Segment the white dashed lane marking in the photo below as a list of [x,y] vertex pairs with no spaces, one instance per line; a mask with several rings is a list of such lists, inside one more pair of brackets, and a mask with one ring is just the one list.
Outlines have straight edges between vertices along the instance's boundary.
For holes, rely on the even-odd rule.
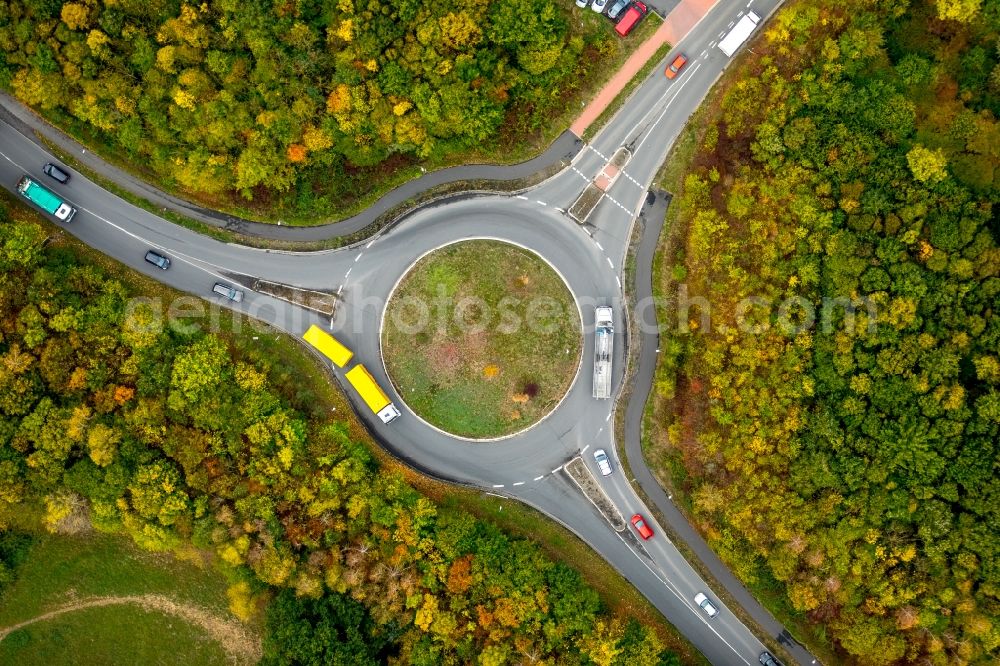
[[491,487],[498,488],[504,488],[504,484],[493,484],[493,486]]
[[540,476],[534,478],[533,480],[536,481],[542,480],[544,477],[544,475],[540,475]]
[[623,171],[622,174],[624,177],[635,185],[641,188],[643,188],[642,184],[641,184],[627,173]]
[[516,482],[511,485],[516,486],[524,485],[525,482],[521,481],[520,482]]
[[588,148],[599,156],[606,161],[610,161],[609,160],[606,156],[589,144],[586,144]]
[[592,179],[587,178],[581,171],[574,166],[570,168],[585,181],[589,183]]
[[605,195],[606,200],[607,199],[631,216],[632,212],[627,208],[609,195]]

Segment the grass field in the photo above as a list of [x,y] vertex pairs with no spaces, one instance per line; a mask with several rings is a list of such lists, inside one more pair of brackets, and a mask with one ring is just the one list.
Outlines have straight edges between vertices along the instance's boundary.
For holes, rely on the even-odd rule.
[[472,438],[496,437],[516,432],[545,416],[560,400],[572,382],[579,365],[582,337],[579,310],[563,280],[535,254],[505,243],[481,240],[464,242],[445,247],[419,261],[399,285],[388,306],[383,331],[383,349],[389,374],[401,396],[418,415],[445,431]]
[[227,664],[226,653],[218,643],[201,630],[181,620],[156,612],[148,612],[129,606],[114,606],[81,610],[31,625],[13,632],[0,642],[0,663],[9,664],[48,666],[78,664]]
[[226,630],[231,622],[238,632],[211,631],[174,613],[163,612],[152,604],[128,603],[71,610],[13,631],[0,641],[0,663],[44,664],[151,663],[219,664],[226,662],[227,651],[217,638],[224,635],[226,641],[249,639],[249,643],[258,643],[252,629],[243,629],[227,610],[226,582],[215,570],[166,556],[136,550],[125,538],[96,534],[84,536],[60,536],[39,534],[15,580],[0,596],[0,630],[37,619],[45,613],[98,598],[138,597],[161,598],[208,618],[218,618],[218,629]]

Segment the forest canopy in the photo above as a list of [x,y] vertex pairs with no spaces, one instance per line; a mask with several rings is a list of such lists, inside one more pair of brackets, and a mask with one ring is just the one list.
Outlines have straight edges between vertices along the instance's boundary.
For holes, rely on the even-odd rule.
[[546,124],[595,58],[580,55],[616,47],[605,30],[570,29],[568,5],[544,0],[393,1],[359,0],[277,2],[230,0],[185,3],[175,0],[13,0],[0,4],[0,85],[35,108],[63,113],[97,133],[106,144],[190,191],[210,194],[237,190],[249,199],[256,193],[287,191],[308,182],[329,189],[346,168],[378,165],[393,155],[421,157],[457,151],[495,140],[503,124],[506,132],[533,132]]
[[[754,589],[780,590],[780,606],[815,630],[812,636],[862,664],[996,664],[1000,656],[1000,214],[997,205],[1000,179],[1000,2],[799,0],[781,10],[705,111],[694,156],[680,183],[675,212],[680,231],[670,264],[657,269],[711,304],[711,325],[701,326],[697,307],[681,330],[672,331],[658,374],[656,457],[690,500],[690,510],[714,547]],[[818,308],[827,298],[858,304],[853,318],[841,307],[829,323],[783,330],[778,304],[806,302]],[[772,305],[754,311],[753,327],[739,320],[737,305],[747,298]]]

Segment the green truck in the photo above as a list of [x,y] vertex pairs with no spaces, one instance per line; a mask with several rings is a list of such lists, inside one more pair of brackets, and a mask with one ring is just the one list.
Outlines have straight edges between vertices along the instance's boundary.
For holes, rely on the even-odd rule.
[[17,191],[27,199],[47,213],[64,222],[70,222],[77,212],[76,208],[63,200],[28,176],[23,176],[17,184]]

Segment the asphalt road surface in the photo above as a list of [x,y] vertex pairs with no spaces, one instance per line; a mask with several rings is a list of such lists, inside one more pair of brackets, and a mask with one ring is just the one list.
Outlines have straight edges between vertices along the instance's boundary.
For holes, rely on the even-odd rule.
[[[75,220],[62,228],[93,247],[150,276],[223,307],[232,307],[298,336],[313,322],[335,332],[356,354],[401,409],[404,416],[388,426],[378,422],[350,390],[346,391],[378,440],[396,456],[431,475],[515,498],[534,506],[575,532],[626,576],[714,665],[756,664],[764,646],[717,597],[671,543],[622,472],[613,439],[613,400],[597,401],[590,396],[594,306],[612,305],[620,331],[624,321],[621,276],[632,226],[638,216],[646,226],[640,248],[639,297],[648,291],[649,267],[663,217],[663,197],[647,204],[647,191],[672,142],[730,59],[714,46],[748,6],[764,17],[778,4],[777,0],[754,0],[750,3],[721,1],[666,58],[684,50],[691,60],[673,82],[662,76],[663,62],[591,143],[584,146],[564,135],[544,159],[573,159],[568,167],[529,191],[513,196],[460,196],[415,210],[392,228],[355,247],[336,251],[297,253],[259,250],[209,239],[135,207],[77,175],[64,187],[40,173],[42,164],[51,159],[15,121],[0,123],[0,182],[10,189],[25,172],[79,207]],[[581,368],[568,394],[552,414],[528,431],[495,443],[469,442],[447,435],[427,425],[405,407],[406,385],[396,394],[386,376],[379,349],[382,312],[389,293],[414,260],[434,248],[468,238],[493,238],[523,245],[540,255],[560,273],[578,301],[585,334]],[[641,512],[656,534],[644,542],[630,529],[616,533],[562,472],[565,463],[581,455],[625,518]],[[564,213],[620,146],[627,146],[633,157],[585,225],[577,224]],[[256,279],[338,292],[341,302],[332,320],[249,289]],[[650,323],[643,331],[635,404],[629,408],[629,419],[641,412],[655,363],[656,328]],[[780,626],[744,590],[741,600],[773,636],[782,635]],[[243,302],[234,306],[210,292],[215,281],[237,286],[247,292]],[[614,458],[615,474],[601,478],[591,453],[602,447]],[[142,261],[146,249],[157,248],[174,261],[166,272]],[[638,448],[638,433],[633,424],[626,444],[633,470],[645,470]],[[697,592],[705,592],[721,612],[710,619],[692,601]],[[614,357],[614,388],[620,388],[625,355],[619,334]],[[670,502],[650,491],[651,477],[642,477],[643,486],[673,524]],[[325,236],[353,232],[358,223],[319,228]],[[794,643],[790,653],[802,664],[814,663],[814,657]],[[205,302],[192,298],[181,307],[197,310]],[[649,312],[634,315],[632,325],[640,325]],[[470,177],[460,167],[451,176]]]

